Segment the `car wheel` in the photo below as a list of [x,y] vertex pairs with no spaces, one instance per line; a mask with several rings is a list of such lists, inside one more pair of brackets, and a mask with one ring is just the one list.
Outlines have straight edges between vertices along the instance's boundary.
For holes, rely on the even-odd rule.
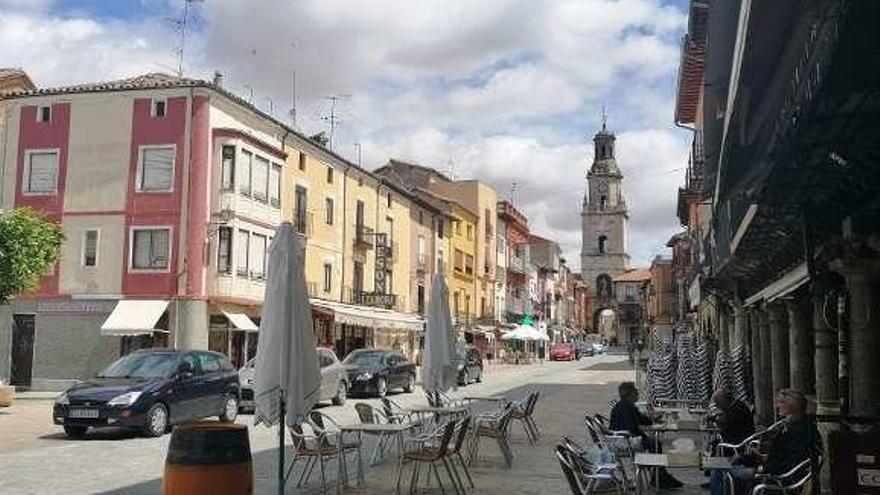
[[377,379],[376,386],[376,392],[377,396],[381,398],[386,396],[387,392],[387,384],[386,379],[381,377]]
[[223,411],[219,416],[220,421],[226,423],[233,423],[237,416],[239,408],[238,403],[238,399],[234,395],[230,394],[231,395],[227,395],[224,401],[224,407]]
[[142,429],[143,434],[148,437],[157,437],[161,436],[165,433],[169,423],[168,413],[166,408],[162,403],[157,403],[152,406],[145,415],[144,422]]
[[81,426],[65,425],[63,428],[66,435],[71,438],[80,439],[84,437],[87,431],[88,427],[86,426]]
[[480,368],[475,379],[475,382],[478,383],[482,383],[482,373],[484,372]]
[[347,396],[347,387],[344,381],[340,380],[336,396],[331,400],[334,405],[340,406],[345,404]]
[[415,375],[411,374],[408,377],[407,382],[404,388],[404,392],[408,393],[412,393],[414,391],[415,387]]

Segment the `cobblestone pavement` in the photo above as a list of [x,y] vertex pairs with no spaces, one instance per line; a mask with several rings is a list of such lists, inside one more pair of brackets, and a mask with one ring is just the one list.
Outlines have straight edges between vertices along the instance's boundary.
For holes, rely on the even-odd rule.
[[[154,439],[142,438],[125,431],[109,430],[90,434],[85,440],[68,440],[50,420],[51,400],[16,401],[15,406],[0,411],[0,492],[19,494],[152,494],[159,493],[162,473],[169,435]],[[487,372],[484,382],[458,390],[460,395],[504,394],[517,398],[526,388],[537,387],[543,392],[536,414],[542,427],[542,436],[537,446],[528,447],[519,424],[514,425],[514,465],[512,470],[502,469],[498,453],[487,443],[473,471],[478,488],[472,493],[568,493],[551,448],[563,433],[585,443],[582,421],[584,411],[605,411],[618,381],[632,379],[632,373],[622,356],[604,355],[569,363],[547,363],[522,366],[501,366]],[[255,477],[255,494],[275,493],[275,468],[277,464],[277,430],[253,425],[251,415],[239,417],[239,422],[249,425]],[[368,469],[365,487],[347,489],[346,493],[387,493],[393,486],[397,474],[394,462],[385,461]],[[376,403],[374,399],[351,398],[346,406],[321,408],[342,424],[357,422],[353,404],[360,401]],[[404,405],[425,405],[424,395],[419,390],[412,394],[395,394],[394,399]],[[287,493],[295,493],[291,486]]]

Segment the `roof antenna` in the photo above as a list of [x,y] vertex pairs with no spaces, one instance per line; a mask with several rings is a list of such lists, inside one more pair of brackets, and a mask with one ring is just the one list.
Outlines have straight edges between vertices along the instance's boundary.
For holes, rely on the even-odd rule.
[[511,205],[514,205],[514,201],[515,193],[517,189],[517,183],[518,182],[514,181],[511,184],[510,191],[509,196],[510,194],[510,200],[509,200]]
[[181,18],[175,21],[180,34],[179,46],[176,48],[178,61],[177,68],[177,77],[183,77],[183,68],[187,30],[188,26],[190,5],[197,2],[201,2],[205,0],[184,0],[184,5]]
[[447,175],[449,179],[454,181],[455,179],[455,163],[453,158],[449,158],[448,163]]
[[341,99],[350,97],[350,94],[343,94],[339,95],[332,95],[325,98],[331,101],[330,115],[321,118],[330,123],[329,142],[329,149],[333,150],[334,140],[335,133],[341,119],[340,118],[336,111],[337,104]]

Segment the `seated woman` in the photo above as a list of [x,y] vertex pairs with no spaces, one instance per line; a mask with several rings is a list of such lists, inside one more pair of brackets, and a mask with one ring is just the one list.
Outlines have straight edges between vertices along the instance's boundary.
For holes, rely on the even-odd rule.
[[[751,450],[734,460],[733,476],[737,494],[746,493],[754,486],[757,474],[781,475],[787,472],[805,460],[811,457],[812,449],[821,450],[821,438],[814,424],[807,415],[807,398],[801,393],[791,389],[781,389],[775,399],[775,405],[779,415],[783,417],[784,422],[766,435],[762,441],[761,448],[757,450]],[[724,495],[723,478],[721,472],[715,472],[712,477],[711,490],[712,495]]]
[[[653,424],[654,419],[641,413],[635,405],[639,398],[639,393],[633,382],[622,382],[618,389],[620,398],[611,411],[609,421],[611,430],[622,431],[628,431],[631,435],[641,437],[642,446],[647,452],[661,453],[661,446],[641,429],[641,426]],[[665,489],[680,488],[683,484],[665,470],[661,468],[659,475],[659,487]]]

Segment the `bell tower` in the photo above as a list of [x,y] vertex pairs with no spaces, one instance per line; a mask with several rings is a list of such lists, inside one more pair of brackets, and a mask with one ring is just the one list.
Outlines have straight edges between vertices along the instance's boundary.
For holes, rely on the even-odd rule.
[[627,271],[629,264],[629,256],[627,250],[627,230],[628,212],[622,189],[623,176],[616,163],[615,150],[616,135],[607,129],[607,120],[603,110],[602,127],[593,137],[594,151],[593,162],[587,174],[587,180],[582,209],[582,243],[581,264],[584,280],[589,286],[595,309],[614,307],[615,300],[611,279]]

